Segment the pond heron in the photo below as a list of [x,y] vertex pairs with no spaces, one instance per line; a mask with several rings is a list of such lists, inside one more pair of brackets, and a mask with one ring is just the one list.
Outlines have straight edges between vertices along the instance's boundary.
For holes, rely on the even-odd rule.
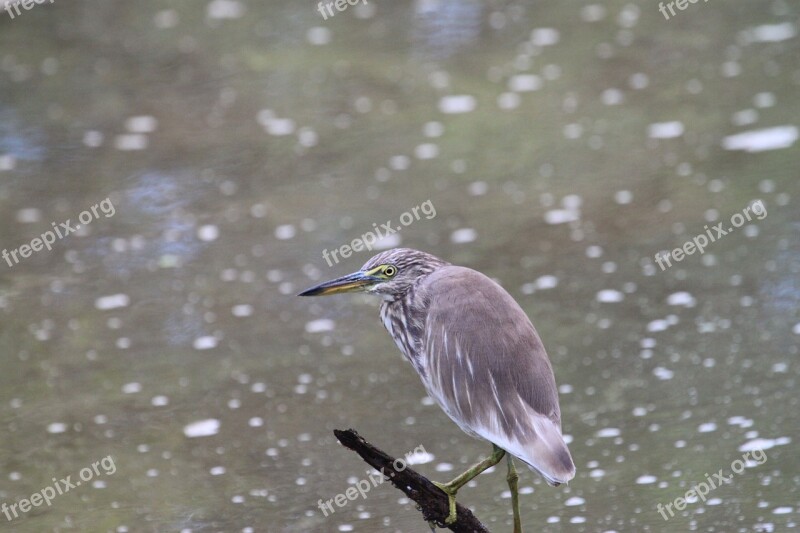
[[515,532],[521,531],[516,472],[512,457],[516,457],[554,486],[567,482],[575,476],[575,466],[562,435],[557,389],[552,367],[540,338],[525,312],[502,287],[486,276],[472,269],[453,265],[434,256],[417,250],[398,248],[376,254],[357,272],[318,285],[303,292],[299,296],[317,296],[362,291],[382,297],[380,315],[384,325],[401,351],[417,371],[428,393],[457,425],[470,436],[487,440],[494,446],[492,454],[449,482],[435,484],[449,496],[449,514],[445,523],[452,524],[456,518],[455,496],[459,489],[482,472],[500,462],[507,453],[507,480],[511,493]]

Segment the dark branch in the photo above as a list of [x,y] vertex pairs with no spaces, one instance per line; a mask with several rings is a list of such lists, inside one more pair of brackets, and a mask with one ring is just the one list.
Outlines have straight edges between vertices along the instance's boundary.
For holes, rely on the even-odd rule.
[[404,493],[418,504],[418,508],[426,521],[436,523],[438,527],[446,528],[458,533],[489,533],[488,529],[473,515],[471,511],[457,503],[457,521],[450,525],[445,525],[444,521],[448,514],[448,496],[426,478],[408,467],[398,471],[393,466],[395,459],[366,441],[353,429],[347,430],[334,430],[335,437],[346,447],[354,451],[367,463],[377,470],[388,476],[392,484]]

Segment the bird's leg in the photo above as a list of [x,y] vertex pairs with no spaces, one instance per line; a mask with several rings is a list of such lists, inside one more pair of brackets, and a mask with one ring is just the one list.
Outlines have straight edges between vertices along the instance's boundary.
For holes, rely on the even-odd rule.
[[513,462],[513,457],[509,454],[507,455],[508,469],[507,480],[511,494],[513,514],[514,526],[513,533],[522,533],[522,530],[519,506],[518,481],[519,477]]
[[447,483],[432,482],[448,495],[449,507],[449,514],[445,521],[446,524],[451,524],[455,522],[457,516],[456,509],[456,502],[455,497],[458,490],[470,481],[489,468],[499,463],[505,454],[504,450],[493,444],[493,453],[487,458],[477,463],[463,473]]

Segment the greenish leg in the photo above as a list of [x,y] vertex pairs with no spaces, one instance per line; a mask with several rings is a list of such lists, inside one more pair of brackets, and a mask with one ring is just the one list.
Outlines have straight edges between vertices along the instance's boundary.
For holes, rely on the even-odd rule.
[[444,523],[449,524],[455,523],[457,517],[455,496],[460,488],[489,468],[499,463],[505,454],[505,451],[493,444],[493,452],[491,456],[477,463],[462,474],[447,483],[432,482],[448,495],[449,507],[449,514]]
[[513,513],[514,526],[513,533],[522,533],[521,519],[519,510],[518,475],[514,465],[512,456],[510,454],[507,456],[508,468],[507,480],[511,494]]

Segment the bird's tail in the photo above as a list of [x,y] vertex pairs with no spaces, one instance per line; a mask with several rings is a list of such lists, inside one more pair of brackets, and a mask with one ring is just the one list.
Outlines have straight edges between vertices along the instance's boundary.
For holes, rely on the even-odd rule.
[[567,445],[564,440],[558,425],[548,418],[540,415],[535,415],[532,421],[534,432],[533,438],[528,441],[519,454],[511,452],[523,461],[533,470],[541,474],[550,485],[557,486],[574,478],[576,469]]

